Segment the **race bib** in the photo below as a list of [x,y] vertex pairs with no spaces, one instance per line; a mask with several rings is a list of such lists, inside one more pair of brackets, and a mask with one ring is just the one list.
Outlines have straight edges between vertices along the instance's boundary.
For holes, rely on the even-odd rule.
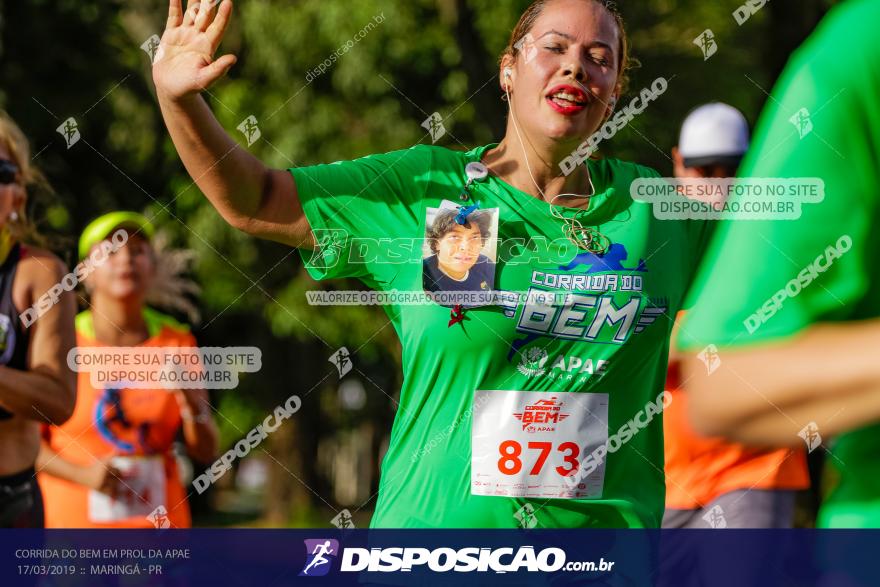
[[88,500],[88,510],[90,522],[98,523],[116,522],[135,517],[145,518],[161,505],[166,505],[166,480],[163,456],[137,457],[119,457],[111,458],[110,464],[115,467],[122,473],[123,493],[117,500],[97,490],[90,490]]
[[491,496],[577,499],[602,497],[605,469],[605,460],[586,469],[582,467],[583,459],[608,439],[608,393],[585,393],[476,390],[474,397],[472,437],[472,494]]

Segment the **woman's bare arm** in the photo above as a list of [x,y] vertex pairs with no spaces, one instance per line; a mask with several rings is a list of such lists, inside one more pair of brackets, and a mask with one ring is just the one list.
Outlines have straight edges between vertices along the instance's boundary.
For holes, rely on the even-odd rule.
[[252,235],[296,246],[312,247],[313,238],[298,197],[294,179],[287,170],[269,168],[239,145],[219,123],[200,94],[224,75],[235,62],[234,55],[223,55],[215,60],[214,56],[228,24],[232,9],[232,0],[225,0],[215,9],[210,2],[194,3],[183,14],[180,0],[170,0],[168,20],[152,70],[161,112],[173,142],[187,171],[199,188],[229,224]]
[[[67,364],[68,353],[75,345],[74,322],[76,307],[73,293],[62,291],[56,304],[30,326],[30,339],[28,357],[28,367],[26,371],[0,366],[0,406],[17,416],[57,425],[64,423],[73,413],[76,397],[76,376]],[[56,257],[41,251],[34,251],[32,255],[20,262],[16,280],[23,279],[26,283],[28,303],[32,304],[54,286],[60,283],[67,271]]]
[[80,485],[102,492],[115,498],[125,493],[128,489],[125,485],[124,478],[121,472],[106,461],[97,461],[90,465],[79,465],[69,460],[51,448],[47,443],[43,440],[35,465],[36,469],[40,472]]
[[174,392],[180,408],[182,423],[182,429],[187,451],[194,460],[200,463],[208,463],[216,459],[219,446],[219,431],[213,419],[207,391],[202,389],[192,390],[188,389]]

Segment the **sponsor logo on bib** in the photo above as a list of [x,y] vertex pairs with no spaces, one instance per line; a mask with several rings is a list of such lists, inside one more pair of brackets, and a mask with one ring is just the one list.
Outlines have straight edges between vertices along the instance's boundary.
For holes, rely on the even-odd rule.
[[535,432],[539,430],[550,432],[555,431],[555,426],[551,425],[561,422],[567,418],[569,414],[560,412],[563,405],[563,401],[558,401],[556,396],[547,399],[541,399],[532,404],[527,405],[521,413],[513,413],[513,416],[522,422],[523,430],[530,432]]

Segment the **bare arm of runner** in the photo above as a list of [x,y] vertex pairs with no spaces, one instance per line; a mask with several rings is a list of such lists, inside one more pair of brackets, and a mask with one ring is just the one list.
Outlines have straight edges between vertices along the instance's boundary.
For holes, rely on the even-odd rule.
[[251,235],[284,243],[296,247],[313,247],[313,237],[298,197],[294,179],[287,170],[270,168],[238,145],[218,122],[200,93],[212,85],[234,65],[236,58],[230,54],[213,59],[228,25],[232,9],[232,0],[225,0],[216,8],[212,2],[190,2],[186,12],[182,11],[181,0],[170,0],[167,24],[154,61],[152,72],[161,112],[173,142],[187,171],[202,192],[230,225]]
[[105,461],[99,461],[87,466],[77,464],[68,460],[52,449],[44,440],[41,444],[35,467],[39,471],[103,493],[114,498],[118,497],[127,492],[122,473]]
[[202,389],[187,389],[174,392],[180,408],[183,434],[188,454],[199,463],[209,463],[216,458],[219,445],[219,432],[213,419],[207,391]]
[[874,355],[880,335],[880,319],[855,323],[814,325],[792,339],[743,349],[720,349],[721,365],[709,376],[705,366],[692,355],[684,361],[684,378],[690,401],[690,420],[699,432],[709,435],[721,435],[743,443],[772,446],[791,446],[804,445],[798,433],[812,421],[824,439],[880,420],[880,363]]
[[[28,354],[28,370],[23,371],[0,365],[0,406],[14,414],[28,419],[59,425],[65,422],[73,413],[76,397],[76,375],[67,365],[68,352],[75,346],[74,321],[76,305],[73,293],[62,291],[56,304],[30,326],[30,346]],[[24,280],[27,285],[27,299],[29,306],[51,289],[59,284],[66,273],[66,269],[56,257],[38,249],[31,249],[31,254],[20,262],[18,278]]]

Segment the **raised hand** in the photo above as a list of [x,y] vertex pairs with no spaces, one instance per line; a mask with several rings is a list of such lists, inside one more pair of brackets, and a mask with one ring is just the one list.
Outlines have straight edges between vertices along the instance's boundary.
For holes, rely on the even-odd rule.
[[185,13],[182,12],[181,0],[170,0],[167,23],[152,68],[153,79],[160,97],[178,100],[194,95],[209,87],[227,72],[236,61],[236,56],[229,54],[214,59],[214,55],[226,30],[232,10],[232,0],[223,0],[218,9],[216,0],[190,1]]

